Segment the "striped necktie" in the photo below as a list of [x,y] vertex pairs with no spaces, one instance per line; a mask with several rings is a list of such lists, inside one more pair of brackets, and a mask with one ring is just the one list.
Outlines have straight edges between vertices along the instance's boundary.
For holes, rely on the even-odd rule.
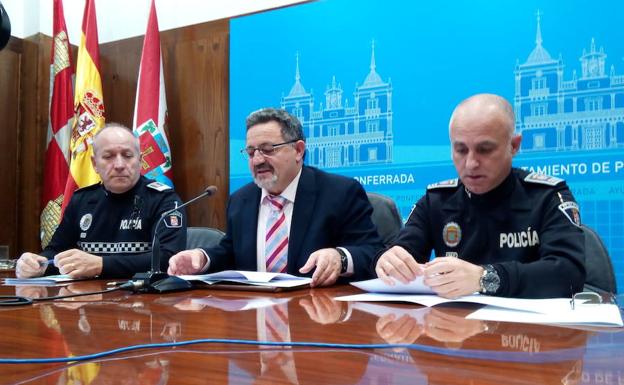
[[288,249],[288,236],[289,232],[284,211],[284,207],[288,199],[281,196],[273,196],[269,195],[265,198],[269,201],[270,212],[266,227],[265,246],[266,272],[274,272],[283,273],[287,271]]
[[[291,339],[289,326],[288,305],[286,303],[273,305],[259,310],[264,312],[264,320],[265,324],[264,337],[267,341],[274,342],[287,343],[291,342]],[[264,369],[270,371],[278,369],[283,370],[288,370],[289,365],[294,370],[294,361],[290,347],[284,346],[271,346],[269,350],[262,352],[261,358]]]

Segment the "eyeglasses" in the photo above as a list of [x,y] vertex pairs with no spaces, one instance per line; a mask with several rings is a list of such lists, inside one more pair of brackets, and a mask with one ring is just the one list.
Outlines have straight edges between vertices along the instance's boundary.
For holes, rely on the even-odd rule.
[[243,156],[247,158],[252,159],[255,155],[256,151],[259,151],[262,156],[270,156],[274,155],[275,151],[279,148],[285,145],[291,144],[296,142],[300,139],[295,139],[281,143],[274,144],[266,143],[260,145],[256,147],[250,146],[244,148],[240,151]]
[[602,303],[602,297],[599,293],[592,292],[586,291],[588,292],[581,292],[574,294],[570,302],[571,306],[574,311],[576,305],[594,305]]

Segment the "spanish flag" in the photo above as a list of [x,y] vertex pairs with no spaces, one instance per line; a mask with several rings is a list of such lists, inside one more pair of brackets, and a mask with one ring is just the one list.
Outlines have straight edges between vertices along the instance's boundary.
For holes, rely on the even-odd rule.
[[99,182],[100,178],[92,167],[91,158],[93,151],[93,137],[104,125],[104,107],[100,69],[96,13],[94,0],[86,0],[83,18],[81,38],[77,57],[74,109],[75,116],[70,145],[71,158],[70,163],[70,171],[65,188],[63,212],[75,190]]
[[47,245],[60,222],[61,207],[63,202],[63,195],[69,172],[69,154],[70,138],[74,116],[73,109],[73,87],[72,82],[73,70],[68,38],[63,9],[62,0],[53,0],[53,35],[51,51],[50,80],[50,102],[49,119],[42,200],[41,227],[41,244],[43,249]]
[[173,187],[172,178],[172,165],[170,148],[167,138],[165,125],[167,110],[158,22],[154,0],[152,0],[144,42],[139,72],[135,107],[133,127],[139,138],[142,157],[141,174]]

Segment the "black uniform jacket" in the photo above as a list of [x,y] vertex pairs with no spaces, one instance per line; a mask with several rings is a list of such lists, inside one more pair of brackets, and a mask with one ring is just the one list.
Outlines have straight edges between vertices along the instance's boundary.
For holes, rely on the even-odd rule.
[[[116,194],[107,191],[101,183],[89,186],[75,191],[51,240],[41,254],[51,260],[59,252],[75,248],[103,258],[103,268],[101,277],[129,277],[138,272],[150,271],[151,262],[153,233],[162,213],[183,203],[174,190],[164,185],[141,176],[136,185],[126,193]],[[161,254],[161,269],[166,272],[169,257],[186,247],[186,216],[183,208],[165,217],[158,228]],[[47,269],[46,274],[58,274],[58,269],[51,266]]]
[[585,278],[584,255],[584,236],[580,226],[578,207],[565,182],[561,179],[513,168],[508,177],[495,190],[479,195],[469,193],[460,181],[456,179],[430,185],[425,196],[420,199],[412,211],[405,226],[395,244],[403,247],[414,256],[419,263],[427,263],[433,249],[436,256],[455,256],[477,265],[492,264],[501,278],[501,286],[495,294],[500,296],[529,298],[568,297],[582,289]]

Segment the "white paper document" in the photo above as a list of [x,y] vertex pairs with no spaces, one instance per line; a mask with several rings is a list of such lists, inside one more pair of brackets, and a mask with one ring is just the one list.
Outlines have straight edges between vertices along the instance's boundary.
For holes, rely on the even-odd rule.
[[434,294],[434,291],[428,286],[423,283],[423,277],[419,276],[415,280],[405,284],[395,280],[395,285],[389,285],[387,284],[379,278],[368,280],[355,282],[351,282],[351,284],[367,292],[380,293],[392,293],[415,294]]
[[511,309],[536,312],[560,311],[565,310],[570,307],[570,300],[565,298],[549,299],[524,299],[488,296],[477,294],[461,297],[454,299],[448,299],[435,295],[394,294],[374,293],[365,293],[348,296],[337,297],[336,300],[347,301],[374,301],[397,302],[406,302],[419,304],[425,306],[433,306],[444,303],[461,302],[482,304]]
[[77,279],[72,278],[68,275],[52,275],[48,276],[29,278],[4,278],[4,285],[9,286],[54,286],[58,284],[63,284],[68,283],[73,281],[77,281]]
[[190,281],[200,281],[210,285],[222,282],[228,282],[260,286],[288,288],[307,285],[311,282],[311,278],[301,277],[283,273],[258,272],[252,271],[242,271],[228,270],[215,273],[199,275],[181,275],[177,277]]
[[377,301],[390,302],[406,302],[418,304],[429,307],[444,303],[473,303],[489,305],[476,311],[467,317],[475,319],[514,322],[579,325],[608,326],[614,327],[623,326],[621,314],[617,305],[609,304],[580,304],[573,310],[570,304],[570,299],[566,298],[534,299],[525,299],[487,296],[478,294],[466,296],[455,299],[448,299],[433,295],[393,294],[374,293],[365,293],[355,295],[345,296],[334,298],[341,301],[362,301],[373,302]]
[[491,306],[487,306],[472,313],[465,318],[469,319],[488,320],[506,322],[517,322],[547,324],[572,325],[582,325],[608,327],[624,327],[619,308],[613,304],[595,304],[582,305],[577,305],[573,310],[569,305],[566,310],[558,312],[538,313],[499,308]]

